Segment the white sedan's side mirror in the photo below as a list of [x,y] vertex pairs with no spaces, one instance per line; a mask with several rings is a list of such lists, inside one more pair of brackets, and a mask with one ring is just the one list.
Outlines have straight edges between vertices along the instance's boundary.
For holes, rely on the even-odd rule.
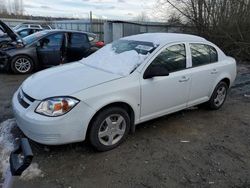
[[143,78],[146,79],[147,79],[159,76],[167,76],[169,75],[169,71],[163,66],[149,66],[147,70],[145,72]]

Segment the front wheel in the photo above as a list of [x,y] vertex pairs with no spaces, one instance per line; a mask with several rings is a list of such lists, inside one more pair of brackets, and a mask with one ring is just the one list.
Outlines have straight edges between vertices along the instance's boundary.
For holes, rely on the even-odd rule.
[[221,108],[225,101],[227,96],[228,86],[225,82],[221,81],[216,87],[209,101],[208,102],[208,107],[213,110],[217,110],[217,109]]
[[33,71],[34,67],[34,63],[31,58],[30,58],[26,56],[18,56],[14,58],[13,58],[11,62],[11,69],[14,73],[23,74],[31,73]]
[[110,107],[98,113],[98,114],[93,120],[90,128],[89,137],[91,145],[99,151],[107,151],[112,149],[116,147],[124,141],[129,131],[130,123],[130,119],[128,113],[123,109],[119,107]]

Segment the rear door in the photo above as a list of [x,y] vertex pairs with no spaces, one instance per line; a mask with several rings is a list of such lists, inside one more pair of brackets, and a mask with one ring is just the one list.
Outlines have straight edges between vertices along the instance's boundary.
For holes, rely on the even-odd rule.
[[64,33],[61,32],[61,33],[52,34],[43,38],[39,40],[39,45],[37,48],[37,52],[40,63],[41,63],[45,66],[55,65],[59,65],[62,61],[62,50],[64,38]]
[[191,43],[189,44],[191,53],[192,64],[189,70],[192,75],[192,81],[190,90],[188,106],[192,106],[209,100],[211,92],[213,89],[213,85],[217,77],[218,72],[216,64],[218,63],[218,54],[215,48],[211,46],[206,44],[196,43]]
[[67,61],[70,62],[77,61],[83,58],[83,57],[87,57],[91,46],[90,45],[87,34],[81,33],[69,33],[68,38],[69,38],[67,50]]

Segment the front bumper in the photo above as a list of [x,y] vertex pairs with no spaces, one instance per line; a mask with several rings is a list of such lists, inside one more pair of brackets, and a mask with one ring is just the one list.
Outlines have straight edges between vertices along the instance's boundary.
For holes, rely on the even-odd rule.
[[5,52],[0,51],[0,69],[8,70],[6,69],[8,69],[8,65],[9,57]]
[[23,107],[18,99],[18,90],[14,95],[12,101],[13,110],[16,121],[18,126],[23,132],[27,137],[39,143],[49,145],[58,145],[76,142],[79,142],[85,140],[86,133],[87,131],[87,127],[92,116],[96,112],[83,102],[79,102],[77,106],[74,107],[71,111],[64,115],[59,117],[49,117],[38,114],[34,112],[40,101],[35,100],[35,101],[31,103],[25,98],[26,103],[30,103],[28,107]]

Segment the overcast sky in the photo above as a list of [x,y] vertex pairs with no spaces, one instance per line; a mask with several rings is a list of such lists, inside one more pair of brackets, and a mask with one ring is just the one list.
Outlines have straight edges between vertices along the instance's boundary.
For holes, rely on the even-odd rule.
[[81,18],[88,17],[90,11],[92,11],[94,16],[102,18],[115,19],[132,19],[142,12],[150,12],[156,0],[23,0],[24,4],[25,14],[30,14],[40,16],[47,16],[66,17],[70,17]]

